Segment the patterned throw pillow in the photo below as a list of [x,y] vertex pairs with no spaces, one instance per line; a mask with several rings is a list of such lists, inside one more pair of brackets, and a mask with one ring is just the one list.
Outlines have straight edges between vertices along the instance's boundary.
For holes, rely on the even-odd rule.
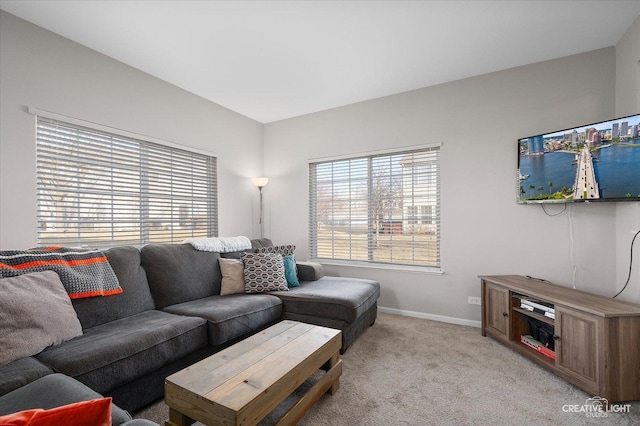
[[261,247],[256,250],[257,253],[276,253],[280,254],[284,256],[294,255],[295,245],[280,245],[282,246]]
[[278,246],[261,247],[256,250],[257,253],[280,253],[283,257],[285,268],[285,276],[289,287],[297,287],[300,285],[297,278],[297,267],[295,262],[294,253],[296,246],[294,245],[282,245]]
[[281,254],[275,253],[242,253],[242,259],[244,266],[245,293],[260,293],[270,291],[287,291],[288,289],[284,268],[283,258]]

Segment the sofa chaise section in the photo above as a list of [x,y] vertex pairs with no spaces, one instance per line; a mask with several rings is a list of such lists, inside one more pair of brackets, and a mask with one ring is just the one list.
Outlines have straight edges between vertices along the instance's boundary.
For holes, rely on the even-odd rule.
[[342,353],[346,350],[365,329],[374,323],[377,317],[377,300],[380,294],[380,287],[378,282],[364,279],[333,277],[324,276],[315,281],[302,281],[299,287],[291,288],[287,291],[271,292],[283,301],[284,318],[342,330]]

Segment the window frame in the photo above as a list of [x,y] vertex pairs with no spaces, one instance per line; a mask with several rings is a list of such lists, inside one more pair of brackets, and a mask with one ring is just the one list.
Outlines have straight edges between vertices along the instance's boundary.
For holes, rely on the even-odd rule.
[[[441,198],[440,181],[440,163],[442,143],[436,143],[374,152],[309,160],[309,251],[311,259],[327,264],[373,267],[441,273],[441,244],[440,203]],[[327,218],[321,219],[318,213],[321,205],[328,201],[320,195],[322,183],[318,176],[320,166],[342,162],[367,160],[367,206],[366,220],[367,256],[335,255],[334,247],[322,253],[321,242],[327,241],[333,242],[334,234],[328,239],[319,236],[320,221],[327,222]],[[391,229],[388,233],[395,234],[399,228],[403,236],[428,234],[433,236],[429,242],[414,240],[403,244],[397,239],[395,245],[399,252],[403,245],[413,251],[426,250],[430,254],[417,256],[413,254],[410,260],[395,258],[392,253],[387,261],[372,253],[376,246],[371,241],[380,237],[381,219],[374,219],[371,205],[373,180],[372,175],[372,161],[377,158],[407,156],[424,155],[430,159],[421,161],[417,159],[410,165],[423,172],[402,173],[401,196],[392,195],[395,200],[400,199],[400,208],[402,212],[399,218],[397,213],[390,213],[387,227]],[[413,189],[422,182],[422,193],[408,195],[408,185]],[[346,221],[353,225],[355,220],[349,211]],[[416,226],[429,231],[404,231]],[[392,201],[390,210],[398,209],[396,201]],[[429,192],[428,201],[423,194],[426,186]],[[332,195],[328,198],[334,203],[338,197]],[[325,228],[335,229],[335,225],[331,224]],[[349,200],[350,206],[358,204]],[[390,177],[395,174],[391,170]],[[349,245],[353,244],[350,238]],[[414,214],[409,214],[412,209]],[[410,183],[406,182],[407,177]]]
[[[125,244],[139,247],[151,243],[178,243],[189,237],[216,236],[218,231],[217,172],[217,156],[211,153],[73,118],[29,108],[35,116],[36,174],[36,233],[37,245],[77,245],[104,248]],[[52,194],[65,195],[68,200],[55,205]],[[72,215],[64,212],[75,209]],[[68,227],[72,232],[63,232]],[[62,225],[56,228],[54,222]]]

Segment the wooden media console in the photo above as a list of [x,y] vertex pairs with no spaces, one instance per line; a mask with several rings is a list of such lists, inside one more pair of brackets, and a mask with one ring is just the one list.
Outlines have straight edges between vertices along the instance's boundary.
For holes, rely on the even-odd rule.
[[[605,398],[610,402],[640,400],[640,305],[556,285],[548,282],[515,275],[480,276],[482,289],[482,336],[490,336],[594,396]],[[553,350],[536,351],[532,346],[521,343],[522,336],[531,335],[531,321],[538,324],[546,324],[552,330]],[[530,310],[532,305],[540,305],[540,309]]]

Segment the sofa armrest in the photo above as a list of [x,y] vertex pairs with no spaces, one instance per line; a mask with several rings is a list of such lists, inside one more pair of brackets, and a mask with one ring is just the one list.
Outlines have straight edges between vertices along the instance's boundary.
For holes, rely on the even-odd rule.
[[315,281],[321,279],[324,275],[323,267],[320,263],[308,261],[296,261],[298,277],[299,281]]

